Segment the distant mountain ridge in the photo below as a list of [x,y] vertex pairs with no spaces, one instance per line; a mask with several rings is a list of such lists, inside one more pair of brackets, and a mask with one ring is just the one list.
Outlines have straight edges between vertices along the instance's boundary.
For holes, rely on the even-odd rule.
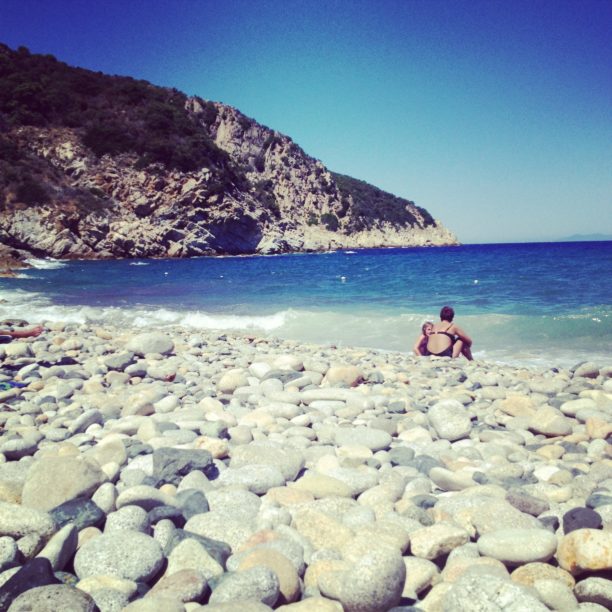
[[612,241],[612,234],[576,234],[566,237],[560,239],[558,240],[562,242],[585,241]]
[[48,55],[33,55],[25,47],[14,51],[0,43],[0,244],[19,255],[85,258],[110,257],[178,257],[219,254],[275,253],[363,247],[457,245],[457,238],[423,208],[351,177],[330,172],[321,162],[307,155],[291,138],[257,123],[231,107],[127,77],[110,76],[69,66]]

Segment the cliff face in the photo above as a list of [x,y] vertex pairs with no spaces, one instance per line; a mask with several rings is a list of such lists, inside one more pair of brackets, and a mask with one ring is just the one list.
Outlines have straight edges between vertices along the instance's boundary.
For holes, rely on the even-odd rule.
[[[422,208],[354,179],[331,173],[321,162],[310,157],[288,137],[264,127],[230,107],[120,77],[109,77],[71,68],[45,56],[45,72],[59,75],[43,90],[20,101],[5,93],[0,99],[0,178],[0,244],[39,256],[87,258],[112,257],[179,257],[227,253],[237,254],[324,250],[340,248],[457,244],[456,238]],[[0,79],[14,80],[36,71],[43,60],[1,47],[0,60]],[[65,91],[78,81],[79,89],[73,92],[83,112],[68,113],[45,105],[59,78]],[[10,72],[15,62],[22,64],[21,73]],[[23,91],[23,83],[12,85],[14,90]]]

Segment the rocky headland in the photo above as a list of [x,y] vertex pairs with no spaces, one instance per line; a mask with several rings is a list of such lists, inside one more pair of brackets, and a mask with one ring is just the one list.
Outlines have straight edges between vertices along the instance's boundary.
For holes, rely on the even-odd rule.
[[14,51],[0,44],[0,244],[35,257],[76,258],[161,257],[317,251],[365,247],[457,245],[457,238],[423,208],[356,179],[334,173],[303,151],[291,138],[262,125],[232,107],[125,77],[112,77],[65,65],[51,56],[32,55],[24,47]]
[[319,611],[606,610],[612,606],[612,364],[583,363],[570,370],[524,368],[329,346],[300,345],[275,339],[168,329],[161,333],[50,322],[42,336],[1,345],[0,438],[0,610],[56,609],[110,611]]

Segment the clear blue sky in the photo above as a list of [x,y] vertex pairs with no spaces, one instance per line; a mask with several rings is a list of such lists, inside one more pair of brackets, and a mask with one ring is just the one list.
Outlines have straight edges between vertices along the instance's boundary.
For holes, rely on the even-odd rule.
[[112,74],[129,75],[229,104],[262,123],[292,137],[309,154],[323,161],[330,169],[359,178],[418,203],[455,232],[463,242],[525,241],[555,239],[573,234],[612,233],[612,0],[155,0],[0,0],[0,40],[13,48],[25,44],[32,52],[49,53],[68,63]]

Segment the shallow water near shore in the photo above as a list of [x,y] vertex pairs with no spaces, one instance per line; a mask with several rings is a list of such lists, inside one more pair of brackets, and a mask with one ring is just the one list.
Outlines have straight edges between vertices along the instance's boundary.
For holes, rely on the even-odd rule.
[[239,330],[307,342],[370,347],[389,350],[409,351],[424,319],[435,320],[441,306],[448,303],[456,309],[456,321],[473,337],[475,358],[522,364],[570,366],[582,360],[608,360],[612,350],[612,242],[479,245],[430,249],[381,249],[298,255],[204,258],[183,260],[39,261],[19,279],[0,279],[0,318],[21,317],[33,323],[48,320],[104,322],[152,329],[174,324],[193,329]]

